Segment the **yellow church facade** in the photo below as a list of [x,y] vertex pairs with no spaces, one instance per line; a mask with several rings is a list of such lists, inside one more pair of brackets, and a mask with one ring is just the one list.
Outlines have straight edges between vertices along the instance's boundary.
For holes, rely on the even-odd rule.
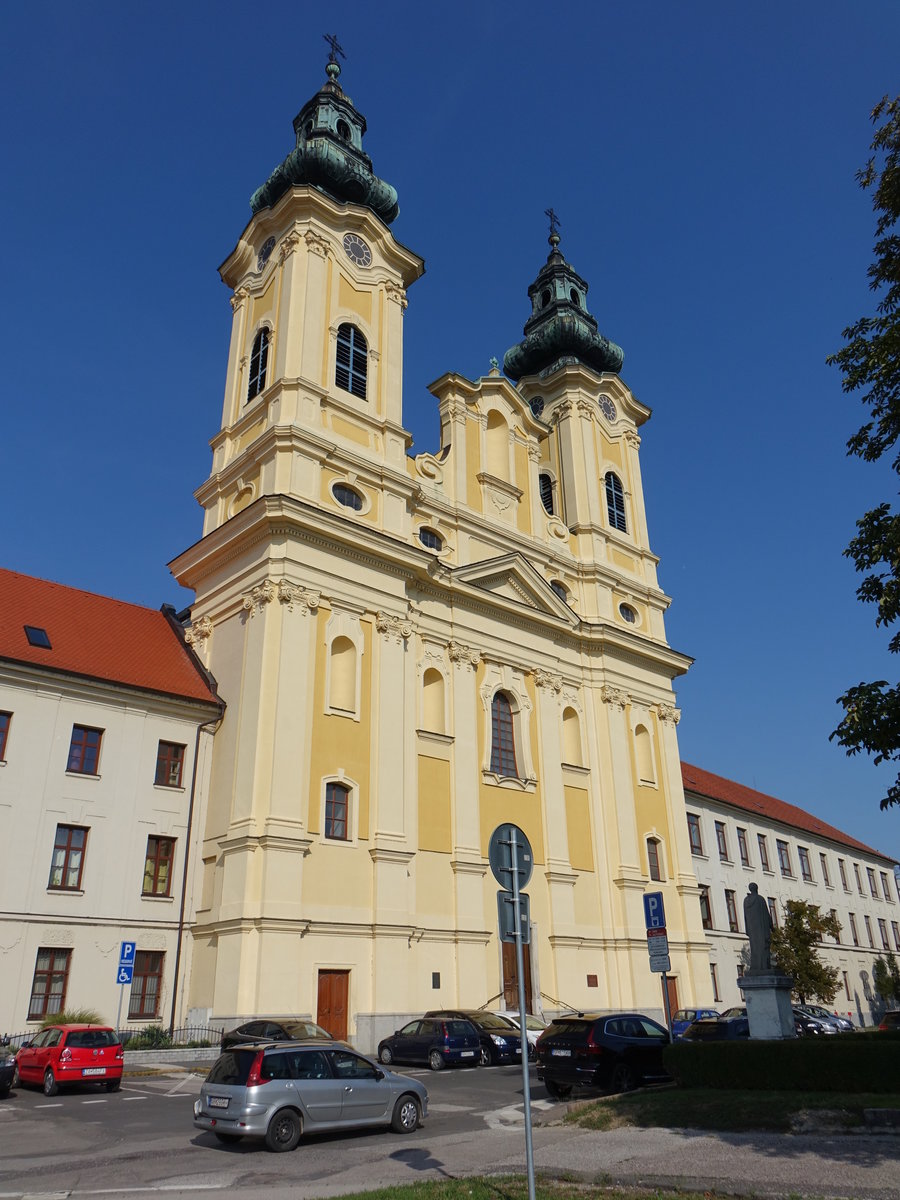
[[196,495],[204,511],[202,538],[172,562],[173,573],[196,594],[188,638],[214,676],[227,711],[215,739],[202,846],[202,887],[194,926],[190,1006],[227,1025],[254,1016],[308,1014],[368,1050],[403,1017],[431,1008],[497,1006],[516,999],[516,957],[498,936],[497,889],[486,854],[494,827],[510,821],[525,831],[534,852],[525,984],[530,1009],[662,1009],[660,975],[650,973],[642,901],[645,891],[664,892],[674,1001],[710,1003],[709,957],[687,832],[673,682],[690,664],[666,643],[664,617],[669,600],[659,587],[643,503],[638,431],[651,415],[620,378],[621,351],[600,334],[586,304],[587,285],[563,257],[552,219],[549,257],[529,290],[532,306],[523,341],[479,380],[445,373],[431,387],[440,416],[440,446],[413,457],[403,419],[403,323],[408,291],[425,269],[422,260],[393,237],[397,193],[375,175],[361,145],[366,123],[341,88],[333,61],[326,82],[294,120],[296,146],[251,202],[253,217],[220,272],[232,292],[233,321],[221,429],[212,440],[213,470]]

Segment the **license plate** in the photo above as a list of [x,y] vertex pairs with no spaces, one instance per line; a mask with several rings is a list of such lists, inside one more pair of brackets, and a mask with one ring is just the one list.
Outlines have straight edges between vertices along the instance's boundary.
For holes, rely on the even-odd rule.
[[227,1108],[229,1104],[229,1098],[225,1097],[210,1097],[208,1103],[211,1108]]
[[106,1074],[106,1067],[99,1067],[97,1068],[85,1068],[81,1071],[83,1076],[102,1076]]
[[461,1051],[461,1057],[474,1057],[474,1050],[467,1051]]
[[551,1049],[551,1056],[566,1057],[571,1057],[571,1051],[568,1049]]

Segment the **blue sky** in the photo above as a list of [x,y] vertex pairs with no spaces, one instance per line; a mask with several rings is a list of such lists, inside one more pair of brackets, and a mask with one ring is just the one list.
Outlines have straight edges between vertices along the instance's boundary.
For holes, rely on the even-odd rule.
[[860,679],[896,677],[886,638],[854,596],[858,578],[841,553],[864,510],[895,491],[890,471],[846,458],[845,443],[865,414],[823,359],[841,344],[841,329],[873,306],[866,284],[875,221],[853,174],[868,156],[870,110],[883,93],[899,91],[900,8],[893,2],[698,3],[382,4],[40,3],[0,10],[0,37],[8,50],[0,87],[6,274],[0,305],[7,369],[1,440],[7,496],[2,565],[147,605],[189,603],[165,564],[200,536],[201,514],[192,494],[210,470],[209,439],[219,427],[230,316],[228,292],[216,273],[249,218],[248,197],[292,146],[291,119],[324,80],[325,32],[337,32],[347,55],[341,83],[368,120],[367,151],[401,198],[394,234],[426,259],[426,275],[410,292],[405,329],[405,420],[419,452],[437,446],[436,406],[426,385],[449,369],[475,378],[520,337],[529,309],[526,290],[547,255],[545,207],[560,213],[563,253],[590,285],[588,302],[604,333],[625,348],[624,380],[652,411],[641,452],[648,520],[662,586],[673,599],[666,626],[671,644],[697,661],[678,687],[683,758],[807,808],[884,852],[900,858],[900,811],[879,812],[888,769],[846,757],[827,737],[839,717],[835,696]]

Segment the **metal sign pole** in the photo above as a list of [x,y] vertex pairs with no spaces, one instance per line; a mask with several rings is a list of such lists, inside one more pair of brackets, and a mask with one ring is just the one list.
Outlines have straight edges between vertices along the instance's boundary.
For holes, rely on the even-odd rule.
[[116,1026],[116,1031],[118,1035],[121,1028],[121,1014],[124,985],[120,984],[120,991],[118,1003]]
[[535,1200],[535,1187],[528,1056],[525,1015],[524,964],[522,945],[519,892],[519,867],[517,831],[513,828],[511,847],[513,905],[515,916],[515,938],[520,1026],[521,1044],[521,1061],[523,1081],[525,1130],[526,1134],[526,1157],[529,1200]]
[[663,994],[664,1008],[666,1023],[670,1038],[672,1038],[672,1020],[667,982],[667,973],[663,972],[661,975]]

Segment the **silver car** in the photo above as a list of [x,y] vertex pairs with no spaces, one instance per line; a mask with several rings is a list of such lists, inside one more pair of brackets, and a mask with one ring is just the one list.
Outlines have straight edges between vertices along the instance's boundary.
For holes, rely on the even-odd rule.
[[221,1055],[211,1069],[194,1104],[194,1126],[211,1132],[223,1143],[233,1143],[244,1137],[262,1137],[270,1151],[294,1150],[303,1134],[389,1125],[398,1133],[411,1133],[427,1115],[427,1089],[418,1081],[387,1071],[342,1043],[300,1042],[236,1046]]

